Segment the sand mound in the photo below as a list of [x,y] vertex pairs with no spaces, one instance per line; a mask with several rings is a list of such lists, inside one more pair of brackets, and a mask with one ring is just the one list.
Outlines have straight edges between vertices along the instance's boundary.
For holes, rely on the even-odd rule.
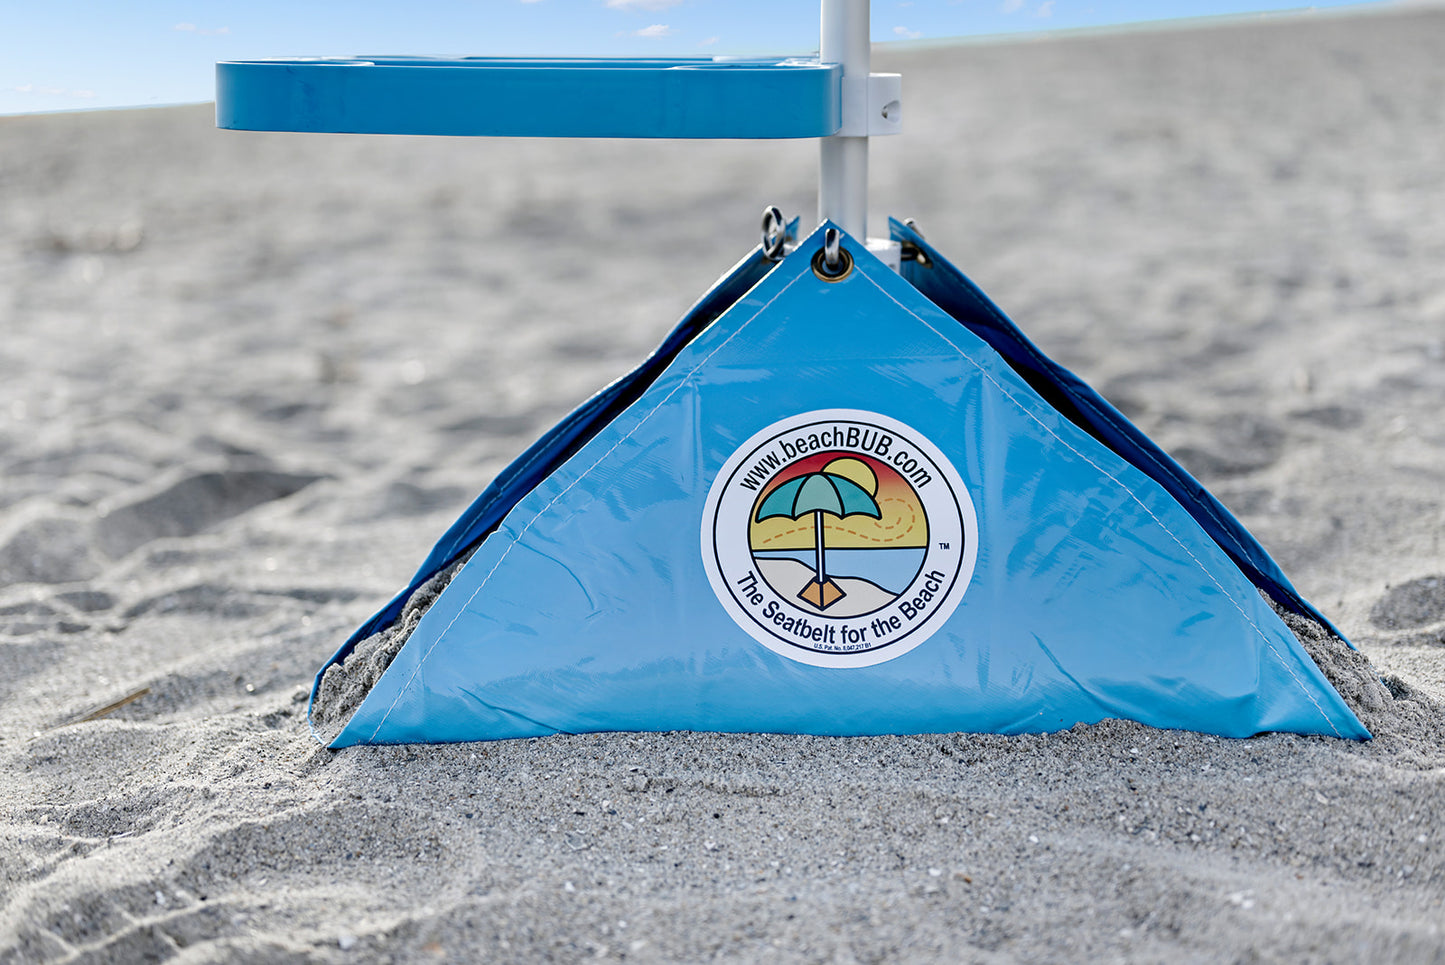
[[340,662],[329,667],[324,674],[311,711],[311,724],[324,744],[333,741],[391,663],[430,607],[470,559],[471,552],[467,552],[452,564],[416,588],[394,623],[358,642],[350,654]]
[[1439,752],[1445,752],[1445,706],[1397,676],[1382,677],[1364,653],[1353,648],[1316,621],[1287,610],[1261,591],[1261,595],[1268,601],[1349,706],[1373,734],[1426,740]]

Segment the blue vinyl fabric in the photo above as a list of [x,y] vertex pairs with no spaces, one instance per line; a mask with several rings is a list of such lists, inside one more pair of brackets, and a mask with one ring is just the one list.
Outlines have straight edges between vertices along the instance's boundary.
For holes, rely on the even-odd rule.
[[[809,265],[822,239],[822,227],[776,268],[754,255],[735,268],[694,308],[650,361],[591,400],[509,467],[440,541],[408,588],[358,631],[327,665],[394,618],[413,588],[479,540],[475,554],[434,604],[333,745],[497,739],[607,730],[774,732],[844,735],[945,732],[1046,732],[1112,717],[1236,737],[1275,730],[1363,739],[1369,735],[1254,587],[1261,572],[1269,589],[1288,585],[1253,541],[1221,540],[1160,482],[1112,449],[1107,432],[1068,419],[1000,355],[1024,338],[961,276],[934,257],[934,276],[918,287],[891,271],[845,236],[855,267],[842,281],[826,282]],[[816,414],[861,413],[897,436],[891,453],[919,492],[954,491],[954,502],[925,502],[928,558],[882,618],[912,599],[928,626],[871,664],[816,665],[851,658],[759,642],[783,623],[745,625],[708,557],[709,524],[749,467],[741,455],[775,426]],[[820,534],[816,556],[758,553],[756,566],[804,568],[825,584],[862,551],[835,548],[828,563]],[[969,547],[955,577],[929,569],[937,546]],[[1066,374],[1040,357],[1033,381],[1057,396]],[[1109,424],[1136,459],[1142,437],[1115,412]],[[849,607],[885,590],[843,578]],[[989,319],[999,351],[975,333],[979,314]],[[872,481],[879,498],[908,488],[883,481],[884,467]],[[951,537],[940,506],[951,506],[965,538]],[[1074,409],[1087,388],[1073,379],[1062,397]],[[858,476],[851,456],[827,470]],[[903,459],[910,438],[921,461]]]

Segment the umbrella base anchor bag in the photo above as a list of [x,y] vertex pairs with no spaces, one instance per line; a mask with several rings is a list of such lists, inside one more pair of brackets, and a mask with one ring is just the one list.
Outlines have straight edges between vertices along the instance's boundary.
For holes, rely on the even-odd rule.
[[1113,717],[1240,738],[1271,730],[1365,740],[1371,735],[1356,713],[1381,686],[1360,654],[1296,591],[1261,546],[1217,500],[1085,383],[1044,356],[995,305],[909,226],[893,221],[890,232],[906,253],[899,273],[842,233],[842,262],[823,255],[826,222],[777,264],[758,249],[726,273],[642,365],[577,408],[503,471],[440,539],[407,586],[339,649],[316,676],[309,713],[314,733],[327,745],[468,741],[602,731],[686,730],[854,735],[951,732],[1042,733]]

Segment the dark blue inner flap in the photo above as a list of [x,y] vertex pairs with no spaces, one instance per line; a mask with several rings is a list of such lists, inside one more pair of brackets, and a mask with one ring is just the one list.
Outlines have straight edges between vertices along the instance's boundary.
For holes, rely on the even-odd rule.
[[1240,522],[1194,478],[1094,390],[1068,370],[1047,358],[977,286],[926,242],[916,229],[890,218],[890,237],[922,252],[927,262],[913,257],[903,262],[902,275],[919,291],[988,344],[1054,408],[1167,490],[1239,567],[1248,578],[1284,607],[1318,621],[1343,639],[1342,635],[1325,617],[1301,597],[1269,555]]

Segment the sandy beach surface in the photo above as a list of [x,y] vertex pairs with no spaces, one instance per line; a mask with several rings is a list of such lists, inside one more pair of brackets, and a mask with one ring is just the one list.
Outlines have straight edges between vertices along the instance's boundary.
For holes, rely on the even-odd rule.
[[319,749],[302,721],[310,677],[353,628],[398,589],[453,517],[538,432],[644,355],[695,297],[753,243],[764,204],[812,218],[816,144],[554,142],[264,135],[214,131],[209,107],[0,119],[0,962],[269,961],[1442,962],[1445,958],[1445,248],[1445,9],[1407,6],[1380,13],[1006,43],[879,49],[874,68],[905,74],[906,135],[874,142],[872,218],[911,217],[1050,353],[1088,379],[1211,487],[1386,676],[1365,715],[1379,736],[1367,744],[1277,735],[1232,741],[1113,722],[1035,738],[949,735],[854,739],[620,733],[441,747]]

